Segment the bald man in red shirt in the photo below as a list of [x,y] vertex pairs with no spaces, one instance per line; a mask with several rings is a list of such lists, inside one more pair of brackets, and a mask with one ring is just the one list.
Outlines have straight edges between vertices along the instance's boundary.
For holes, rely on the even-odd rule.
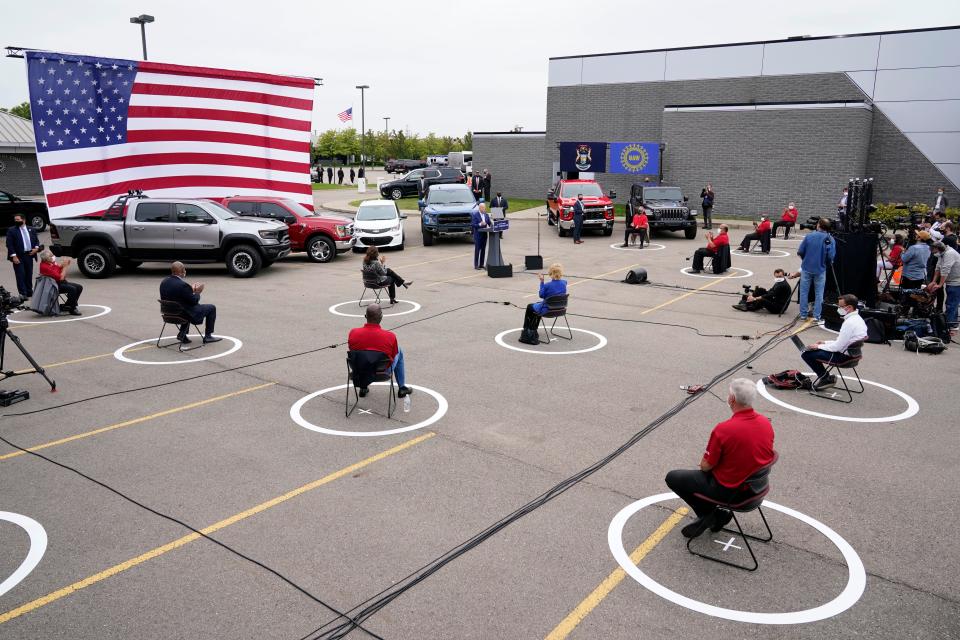
[[697,519],[680,530],[686,538],[696,538],[708,528],[715,532],[720,530],[732,519],[732,513],[694,495],[700,494],[719,501],[731,503],[741,502],[755,494],[745,483],[754,473],[775,461],[774,434],[770,421],[751,407],[757,395],[755,383],[747,378],[737,378],[730,383],[727,403],[733,413],[731,418],[716,425],[711,434],[698,470],[672,470],[666,476],[665,481],[668,487],[689,505],[697,515]]
[[[377,304],[371,304],[366,307],[365,316],[366,323],[361,327],[352,329],[348,335],[348,347],[350,351],[378,351],[388,356],[392,362],[391,370],[395,376],[398,386],[398,397],[405,397],[414,391],[405,385],[405,372],[403,352],[399,347],[396,336],[393,332],[383,329],[380,325],[383,316],[381,307]],[[358,394],[362,397],[367,395],[368,388],[360,388]]]

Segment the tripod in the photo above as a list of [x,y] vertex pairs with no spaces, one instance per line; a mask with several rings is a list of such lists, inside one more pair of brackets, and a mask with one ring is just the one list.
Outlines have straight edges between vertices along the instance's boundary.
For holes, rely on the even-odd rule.
[[[9,322],[5,313],[0,310],[0,345],[0,377],[0,381],[16,376],[34,373],[39,373],[47,382],[51,388],[51,392],[56,392],[56,383],[47,376],[44,369],[40,366],[23,345],[20,340],[9,328]],[[33,367],[33,370],[18,372],[11,370],[7,371],[3,369],[5,354],[5,346],[7,336],[11,340]]]

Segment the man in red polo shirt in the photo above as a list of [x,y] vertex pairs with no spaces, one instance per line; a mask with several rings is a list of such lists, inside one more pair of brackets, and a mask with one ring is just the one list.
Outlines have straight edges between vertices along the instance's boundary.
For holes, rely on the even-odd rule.
[[774,462],[774,434],[770,421],[751,407],[756,396],[755,382],[745,378],[737,378],[730,383],[727,402],[733,413],[731,418],[716,425],[712,432],[698,470],[673,470],[666,475],[665,482],[670,489],[691,506],[697,516],[696,520],[682,529],[682,534],[689,539],[699,536],[708,528],[717,532],[731,520],[732,513],[694,495],[699,494],[724,502],[740,502],[754,494],[744,482],[760,469]]
[[726,224],[722,224],[718,235],[716,236],[709,232],[706,235],[708,243],[706,247],[695,250],[692,263],[692,273],[700,273],[703,269],[703,264],[705,257],[710,256],[716,257],[721,247],[725,245],[729,247],[728,228]]
[[762,216],[759,223],[754,223],[755,228],[754,232],[745,235],[739,246],[739,251],[745,252],[749,251],[750,242],[756,241],[761,239],[764,233],[770,232],[772,228],[772,224],[766,216]]
[[[392,371],[399,385],[398,396],[402,397],[411,394],[413,390],[405,385],[405,374],[403,352],[399,349],[396,336],[393,332],[383,329],[380,325],[383,315],[379,304],[371,304],[366,307],[365,316],[366,324],[362,327],[352,329],[349,333],[348,340],[348,347],[350,351],[359,351],[363,350],[378,351],[387,355],[392,361]],[[358,394],[362,397],[367,395],[368,388],[360,388]]]
[[788,239],[789,233],[797,221],[799,213],[794,202],[790,202],[782,213],[781,219],[773,224],[772,231],[772,236],[776,237],[778,228],[783,227],[784,229],[784,240]]

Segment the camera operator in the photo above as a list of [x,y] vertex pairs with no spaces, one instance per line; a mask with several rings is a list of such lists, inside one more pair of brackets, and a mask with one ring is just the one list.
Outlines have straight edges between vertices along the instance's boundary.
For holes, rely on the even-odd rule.
[[789,303],[792,291],[790,286],[787,282],[787,278],[795,278],[800,276],[799,272],[788,276],[783,269],[778,268],[774,272],[774,283],[769,290],[759,287],[751,289],[748,285],[744,286],[745,292],[739,304],[732,305],[734,309],[742,311],[758,311],[765,309],[772,314],[779,314],[785,311]]
[[900,291],[919,289],[923,287],[927,274],[927,263],[930,257],[930,249],[928,245],[930,241],[930,234],[925,231],[917,231],[913,242],[904,252],[902,258],[903,269],[900,284]]
[[821,321],[823,295],[826,282],[826,273],[827,265],[832,263],[836,256],[836,245],[829,233],[830,223],[827,219],[821,218],[817,223],[816,230],[804,237],[798,248],[797,254],[802,260],[800,276],[800,306],[799,317],[801,321],[808,317],[809,293],[811,283],[813,284],[815,296],[813,316],[817,323]]
[[56,281],[58,291],[66,295],[67,299],[62,309],[75,316],[82,315],[78,308],[78,300],[83,291],[83,285],[67,281],[65,273],[72,261],[66,256],[58,263],[53,253],[46,249],[39,253],[40,260],[39,271],[40,275],[49,277]]

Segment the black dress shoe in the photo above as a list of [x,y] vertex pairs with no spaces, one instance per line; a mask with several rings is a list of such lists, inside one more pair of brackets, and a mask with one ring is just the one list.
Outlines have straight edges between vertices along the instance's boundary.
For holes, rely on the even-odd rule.
[[713,523],[709,529],[713,532],[717,532],[721,530],[730,522],[733,517],[733,512],[726,509],[718,509]]
[[408,281],[401,285],[405,288],[408,288],[413,285],[413,281]]
[[366,397],[369,392],[369,388],[359,388],[358,393],[359,397]]
[[413,389],[407,386],[399,386],[397,395],[401,398],[413,393]]
[[185,334],[177,334],[177,339],[180,343],[187,344],[191,343],[193,341]]
[[222,340],[222,339],[223,338],[212,335],[206,335],[203,339],[203,343],[205,344],[218,342]]
[[712,514],[699,518],[692,523],[685,526],[681,529],[682,535],[687,538],[695,538],[699,536],[709,528],[713,521]]
[[82,316],[82,313],[75,307],[71,307],[69,310],[69,314],[75,316]]

